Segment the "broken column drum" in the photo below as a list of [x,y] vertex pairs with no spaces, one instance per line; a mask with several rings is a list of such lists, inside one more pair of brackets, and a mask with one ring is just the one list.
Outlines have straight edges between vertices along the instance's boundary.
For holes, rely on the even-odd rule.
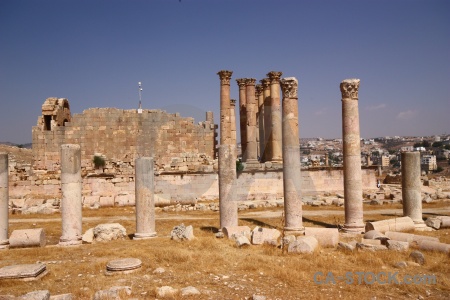
[[421,187],[421,182],[420,178],[421,174],[420,157],[420,152],[402,152],[401,156],[402,184],[403,212],[403,216],[407,216],[412,219],[416,228],[421,228],[426,227],[425,223],[422,218],[422,210]]
[[236,81],[239,87],[239,118],[241,149],[241,153],[242,161],[246,160],[245,154],[246,156],[247,138],[247,132],[246,134],[247,126],[247,116],[246,109],[247,105],[246,96],[246,78],[239,78],[241,79],[236,79]]
[[9,247],[8,233],[9,225],[9,183],[8,160],[8,153],[0,153],[0,249],[5,249]]
[[238,218],[236,196],[236,190],[235,186],[236,178],[236,141],[232,137],[230,87],[230,82],[232,71],[223,70],[218,72],[220,79],[220,113],[221,117],[220,122],[220,135],[219,158],[219,199],[220,221],[220,228],[228,226],[237,226],[238,222]]
[[360,83],[360,79],[346,79],[340,83],[340,89],[342,96],[342,120],[343,142],[343,158],[344,180],[345,218],[344,231],[357,233],[364,232],[363,213],[362,188],[361,167],[360,134],[358,103],[358,92]]
[[136,221],[136,232],[133,239],[142,239],[151,238],[156,236],[155,225],[155,213],[154,190],[154,161],[152,157],[142,157],[135,160],[135,173]]
[[271,108],[271,127],[270,144],[271,148],[270,153],[271,154],[270,161],[275,162],[282,162],[283,157],[282,156],[282,119],[280,97],[280,79],[282,72],[271,71],[267,75],[270,80],[270,86]]
[[281,79],[281,84],[283,95],[283,99],[282,112],[283,120],[282,124],[283,176],[284,204],[285,216],[285,230],[290,231],[303,232],[304,228],[302,222],[301,178],[300,146],[299,141],[298,108],[298,83],[295,77]]
[[70,144],[63,144],[61,147],[61,188],[62,194],[61,207],[62,229],[62,235],[60,239],[59,245],[63,246],[74,245],[82,244],[82,192],[81,165],[81,152],[80,145]]

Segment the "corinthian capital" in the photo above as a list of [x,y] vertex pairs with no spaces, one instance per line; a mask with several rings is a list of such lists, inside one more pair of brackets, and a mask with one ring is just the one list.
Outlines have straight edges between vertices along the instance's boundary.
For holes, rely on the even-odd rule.
[[238,78],[240,79],[236,79],[237,85],[238,83],[239,88],[245,88],[246,84],[246,82],[247,78]]
[[360,79],[345,79],[347,80],[343,80],[340,84],[340,89],[342,96],[343,100],[345,98],[358,99],[358,92],[360,83]]
[[230,99],[230,105],[234,107],[236,103],[236,100],[234,99]]
[[260,84],[256,84],[255,88],[255,92],[256,96],[258,96],[262,94],[263,90],[263,86]]
[[281,87],[283,95],[283,98],[298,98],[298,82],[296,78],[294,77],[287,77],[280,80]]
[[217,73],[219,75],[221,82],[222,85],[230,85],[230,80],[233,72],[231,71],[226,70],[222,70]]
[[267,89],[270,88],[270,80],[269,78],[265,78],[261,80],[260,79],[261,86],[262,84],[263,89]]
[[254,78],[247,78],[245,82],[246,84],[246,86],[251,85],[255,85],[256,81],[256,79]]
[[266,76],[269,77],[271,83],[278,83],[280,79],[281,75],[282,77],[282,72],[272,71],[268,73],[267,72]]

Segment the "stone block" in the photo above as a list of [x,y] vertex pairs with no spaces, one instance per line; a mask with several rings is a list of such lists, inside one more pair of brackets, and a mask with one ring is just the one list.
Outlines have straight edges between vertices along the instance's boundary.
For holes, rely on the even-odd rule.
[[426,226],[430,227],[434,229],[439,229],[441,225],[441,219],[434,217],[429,217],[425,222]]
[[103,207],[113,207],[114,205],[114,197],[112,196],[101,196],[99,199],[100,206]]
[[298,253],[311,254],[315,251],[319,244],[316,238],[312,236],[299,236],[296,241],[293,242],[288,245],[288,253]]
[[365,227],[365,231],[376,230],[382,233],[386,232],[387,231],[411,231],[415,229],[414,223],[412,219],[409,217],[399,217],[401,218],[397,218],[379,221],[371,222],[367,222]]
[[39,277],[41,275],[45,275],[46,271],[46,264],[22,264],[20,265],[13,265],[7,266],[0,268],[0,279],[30,279]]
[[232,238],[234,239],[239,236],[244,236],[248,238],[246,239],[250,239],[251,237],[251,231],[249,227],[247,226],[226,226],[228,227],[223,227],[222,231],[227,238]]
[[409,244],[410,243],[406,242],[391,240],[387,240],[386,243],[389,250],[402,251],[407,251],[409,248]]
[[96,226],[93,230],[94,236],[95,241],[109,241],[119,239],[123,239],[127,238],[126,229],[121,225],[117,223],[109,223],[107,224],[100,224]]
[[28,229],[14,230],[11,234],[9,241],[11,248],[28,247],[44,247],[46,244],[46,236],[43,228],[36,228],[34,229]]
[[276,229],[263,228],[258,226],[253,229],[252,234],[252,244],[257,245],[267,243],[277,245],[278,243],[278,239],[281,235],[280,231]]
[[305,236],[311,236],[316,238],[320,246],[325,247],[336,247],[339,241],[339,232],[337,228],[327,228],[309,227],[305,227]]
[[250,241],[249,240],[246,236],[242,235],[240,235],[235,238],[236,246],[240,248],[240,247],[244,246],[248,246],[250,245]]

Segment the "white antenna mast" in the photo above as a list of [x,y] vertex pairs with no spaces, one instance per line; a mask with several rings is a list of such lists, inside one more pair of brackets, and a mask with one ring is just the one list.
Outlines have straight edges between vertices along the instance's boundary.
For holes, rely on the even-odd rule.
[[142,104],[141,106],[142,100],[142,90],[143,90],[141,85],[143,84],[140,82],[138,82],[138,86],[139,90],[138,88],[139,96],[139,104],[138,113],[142,113]]

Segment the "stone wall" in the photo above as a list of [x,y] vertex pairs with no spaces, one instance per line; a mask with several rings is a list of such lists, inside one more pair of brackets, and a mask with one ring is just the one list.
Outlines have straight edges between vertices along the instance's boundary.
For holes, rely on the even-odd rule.
[[[206,173],[172,173],[162,172],[155,175],[155,201],[158,206],[171,205],[176,203],[191,204],[201,200],[217,200],[219,196],[218,185],[218,176],[216,172]],[[83,206],[88,207],[135,205],[135,195],[134,168],[128,167],[129,173],[122,171],[118,174],[92,174],[83,178]],[[236,187],[238,200],[270,200],[283,199],[283,170],[273,170],[269,171],[239,172]],[[49,175],[38,183],[30,184],[30,180],[10,182],[10,202],[13,207],[18,209],[38,205],[42,205],[49,201],[48,207],[54,205],[61,197],[59,174]],[[338,169],[329,169],[325,170],[302,170],[302,192],[304,196],[327,193],[343,193],[343,171]],[[365,191],[376,190],[376,184],[375,169],[362,169],[363,188]]]
[[[177,114],[171,114],[158,110],[142,110],[142,114],[134,110],[126,110],[111,108],[93,108],[86,110],[81,114],[71,116],[70,120],[62,123],[52,122],[49,129],[44,120],[48,113],[47,105],[43,104],[43,116],[39,117],[37,126],[32,128],[34,168],[35,171],[58,172],[60,167],[59,157],[60,145],[65,144],[80,144],[82,153],[82,166],[84,175],[95,170],[93,162],[94,156],[101,156],[110,163],[104,172],[109,173],[115,170],[117,165],[130,164],[138,157],[147,156],[154,156],[157,169],[167,171],[211,171],[216,155],[215,151],[216,141],[216,127],[210,114],[207,121],[194,124],[194,118],[182,118]],[[68,105],[67,99],[61,99],[61,103]],[[61,110],[55,110],[55,114]],[[51,117],[58,119],[56,115]]]

